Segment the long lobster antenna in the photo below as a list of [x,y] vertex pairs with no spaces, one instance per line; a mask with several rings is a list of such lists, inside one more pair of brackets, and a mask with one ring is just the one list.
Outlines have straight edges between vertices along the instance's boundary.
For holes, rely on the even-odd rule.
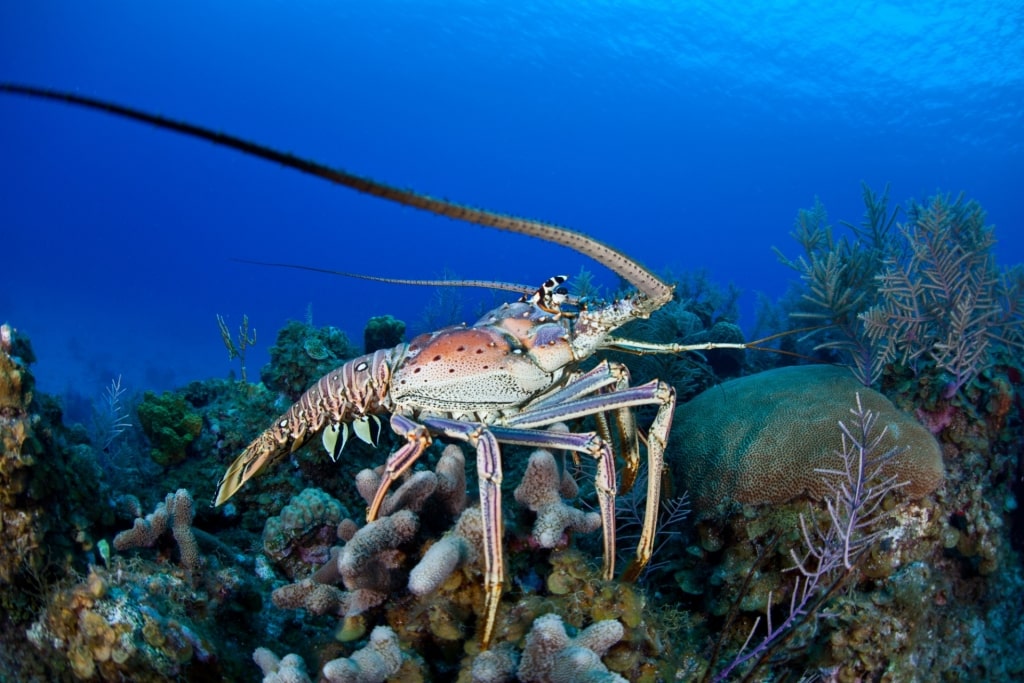
[[279,164],[354,190],[417,209],[482,226],[531,236],[567,247],[599,262],[628,281],[651,300],[652,310],[671,299],[673,288],[635,261],[616,249],[581,233],[547,223],[485,211],[402,189],[261,145],[227,134],[93,98],[66,92],[8,83],[0,83],[0,92],[67,103],[146,123],[156,127],[201,139]]

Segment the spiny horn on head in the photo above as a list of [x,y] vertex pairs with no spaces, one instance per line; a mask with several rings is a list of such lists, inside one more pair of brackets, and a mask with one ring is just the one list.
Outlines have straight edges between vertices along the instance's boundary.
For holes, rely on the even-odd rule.
[[599,262],[628,281],[653,301],[663,303],[671,298],[672,288],[648,270],[618,250],[584,234],[542,222],[519,218],[473,208],[401,189],[338,169],[212,130],[97,99],[65,92],[16,84],[0,83],[0,92],[62,102],[108,113],[201,139],[288,167],[351,189],[425,211],[487,227],[528,235],[567,247]]

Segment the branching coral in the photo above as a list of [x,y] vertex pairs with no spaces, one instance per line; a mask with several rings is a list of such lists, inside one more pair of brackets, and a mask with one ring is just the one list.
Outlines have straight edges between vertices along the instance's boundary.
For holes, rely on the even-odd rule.
[[943,398],[949,399],[992,363],[991,347],[995,341],[1024,346],[1024,290],[1011,272],[1000,274],[994,265],[992,229],[984,224],[984,213],[976,202],[939,195],[924,204],[912,202],[907,210],[908,220],[894,229],[896,212],[888,210],[888,187],[880,197],[864,186],[866,217],[862,226],[853,226],[854,239],[834,239],[820,202],[811,210],[800,212],[794,234],[806,253],[794,261],[780,256],[784,262],[799,272],[806,283],[802,309],[792,315],[828,325],[816,350],[833,350],[847,355],[858,379],[868,387],[878,382],[886,365],[897,363],[917,374],[933,369],[948,376]]
[[553,613],[538,618],[526,638],[524,649],[516,672],[519,680],[525,683],[575,683],[579,682],[626,683],[626,679],[610,672],[601,661],[601,657],[622,638],[624,630],[619,621],[607,620],[598,622],[585,629],[574,638],[568,636],[561,618]]
[[132,529],[118,533],[114,538],[113,545],[118,550],[143,547],[153,547],[160,536],[165,533],[169,525],[180,552],[181,565],[190,570],[199,569],[201,560],[195,535],[191,526],[194,514],[194,505],[191,495],[187,489],[180,489],[176,492],[167,495],[164,502],[159,504],[154,511],[145,517],[136,519]]
[[262,683],[311,683],[304,661],[298,655],[290,654],[280,658],[271,650],[262,647],[256,649],[253,654],[253,659],[263,674]]
[[[373,630],[366,646],[352,653],[350,657],[333,659],[324,664],[322,671],[323,680],[329,683],[381,683],[398,672],[405,660],[396,635],[389,627],[378,627]],[[290,654],[280,659],[268,648],[257,648],[252,657],[264,676],[263,683],[311,683],[303,661],[298,655]]]
[[412,593],[422,596],[437,590],[446,579],[459,567],[476,561],[482,552],[483,532],[480,511],[477,506],[464,511],[453,529],[429,548],[424,554],[420,561],[410,572],[408,586]]
[[[304,609],[315,614],[335,614],[352,617],[380,604],[401,581],[396,573],[405,558],[398,548],[413,539],[419,528],[418,513],[428,501],[435,501],[440,508],[455,515],[465,507],[465,459],[459,447],[451,446],[445,450],[434,472],[423,471],[412,474],[392,493],[385,498],[380,518],[359,528],[348,518],[336,524],[337,538],[346,542],[344,546],[332,549],[330,558],[309,579],[279,588],[273,592],[274,604],[283,609]],[[462,532],[456,532],[450,541],[439,543],[440,547],[416,574],[421,588],[429,592],[432,580],[440,582],[456,567],[445,559],[440,560],[445,569],[436,566],[441,551],[456,539],[472,537],[472,522],[461,523]],[[380,473],[366,468],[357,475],[357,488],[368,503],[372,499],[380,480]],[[463,561],[476,554],[463,547]],[[345,591],[333,584],[344,584]]]
[[[332,555],[328,563],[318,571],[314,578],[281,587],[274,591],[272,598],[276,606],[285,609],[306,609],[315,614],[333,613],[351,617],[382,603],[396,583],[391,571],[399,567],[402,556],[396,552],[399,546],[412,539],[418,529],[418,518],[411,511],[399,511],[393,515],[379,519],[360,528],[340,551]],[[342,591],[329,583],[343,582],[348,591]]]
[[899,228],[907,246],[905,251],[890,251],[880,277],[881,300],[860,316],[881,364],[897,362],[918,371],[923,360],[930,361],[952,378],[944,393],[950,398],[989,364],[989,344],[994,340],[1006,337],[1004,316],[999,297],[1000,279],[991,251],[994,241],[992,229],[984,224],[985,214],[976,202],[966,202],[962,195],[951,203],[948,196],[936,196],[926,205],[912,204],[908,212],[910,220]]
[[[464,460],[461,450],[453,446],[445,451],[434,472],[418,472],[408,476],[399,488],[387,497],[381,509],[389,513],[357,529],[352,522],[338,524],[338,536],[348,542],[333,551],[332,558],[308,579],[274,590],[273,601],[280,608],[305,610],[313,614],[333,614],[345,617],[345,628],[361,632],[353,624],[361,621],[354,618],[385,601],[406,579],[410,593],[418,598],[419,606],[410,606],[409,622],[428,614],[429,633],[443,642],[456,642],[465,636],[461,624],[483,600],[477,580],[466,582],[457,570],[474,571],[482,556],[483,533],[479,507],[463,509],[466,502]],[[566,488],[552,455],[544,450],[533,454],[515,498],[537,513],[537,523],[532,534],[532,541],[519,547],[552,548],[566,542],[565,530],[592,531],[601,525],[597,514],[583,512],[566,505],[559,492]],[[416,538],[430,538],[432,532],[420,528],[420,513],[443,519],[447,513],[461,512],[452,529],[430,546],[413,567],[406,554]],[[364,469],[357,478],[357,488],[366,499],[371,501],[379,484],[379,472]],[[452,593],[459,584],[466,584],[463,590]],[[405,628],[416,630],[410,622]]]
[[398,672],[402,665],[403,655],[398,642],[398,637],[392,629],[379,625],[372,631],[368,644],[348,657],[331,660],[324,665],[322,672],[324,679],[330,683],[382,683],[389,677]]
[[562,619],[556,614],[546,614],[535,619],[520,654],[511,643],[505,643],[479,655],[472,664],[472,683],[505,683],[516,680],[526,683],[625,683],[626,679],[608,670],[601,660],[608,650],[622,639],[624,632],[622,625],[614,619],[596,622],[582,631],[574,638],[569,637]]
[[531,536],[541,548],[554,548],[559,543],[567,529],[578,532],[587,533],[599,529],[601,525],[600,515],[596,513],[586,513],[565,504],[559,492],[560,486],[560,477],[557,464],[549,451],[537,450],[531,456],[522,480],[514,494],[516,500],[538,514]]

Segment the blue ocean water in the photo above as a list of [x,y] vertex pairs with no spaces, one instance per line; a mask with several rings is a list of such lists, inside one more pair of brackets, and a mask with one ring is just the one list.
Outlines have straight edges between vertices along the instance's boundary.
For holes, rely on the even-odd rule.
[[[568,225],[614,245],[658,271],[707,269],[713,280],[744,289],[742,325],[751,326],[756,291],[779,297],[796,274],[777,262],[772,246],[794,255],[799,249],[789,235],[796,213],[820,198],[834,223],[861,220],[861,181],[879,190],[888,182],[895,201],[960,191],[982,203],[996,229],[1001,265],[1024,261],[1024,15],[1018,2],[762,2],[758,3],[401,1],[185,2],[5,3],[0,9],[0,79],[74,91],[201,124],[395,184],[478,206]],[[358,343],[368,317],[388,313],[416,325],[434,292],[240,264],[235,257],[411,278],[439,277],[446,269],[462,276],[538,284],[550,275],[596,267],[564,249],[403,209],[198,141],[65,106],[4,97],[0,99],[0,227],[5,258],[0,274],[0,317],[30,335],[40,360],[34,369],[42,391],[91,397],[120,374],[130,389],[165,388],[237,370],[222,346],[215,315],[235,326],[246,313],[259,336],[248,362],[251,374],[263,364],[275,333],[289,318],[338,325]]]

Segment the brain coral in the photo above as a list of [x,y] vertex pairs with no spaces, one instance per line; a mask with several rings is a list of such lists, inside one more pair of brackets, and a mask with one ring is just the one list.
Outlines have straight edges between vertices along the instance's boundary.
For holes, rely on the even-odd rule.
[[884,473],[908,482],[902,491],[916,499],[936,489],[945,478],[940,447],[930,432],[910,416],[898,410],[885,396],[858,383],[846,369],[827,366],[801,366],[777,369],[725,382],[708,390],[677,409],[668,458],[678,488],[689,491],[698,510],[705,513],[728,498],[747,504],[783,503],[804,495],[819,498],[828,491],[818,468],[836,468],[841,466],[837,452],[841,447],[840,420],[851,428],[855,421],[849,410],[855,406],[855,395],[859,392],[864,407],[878,414],[878,428],[889,428],[879,450],[883,453],[896,445],[908,447],[887,465]]

